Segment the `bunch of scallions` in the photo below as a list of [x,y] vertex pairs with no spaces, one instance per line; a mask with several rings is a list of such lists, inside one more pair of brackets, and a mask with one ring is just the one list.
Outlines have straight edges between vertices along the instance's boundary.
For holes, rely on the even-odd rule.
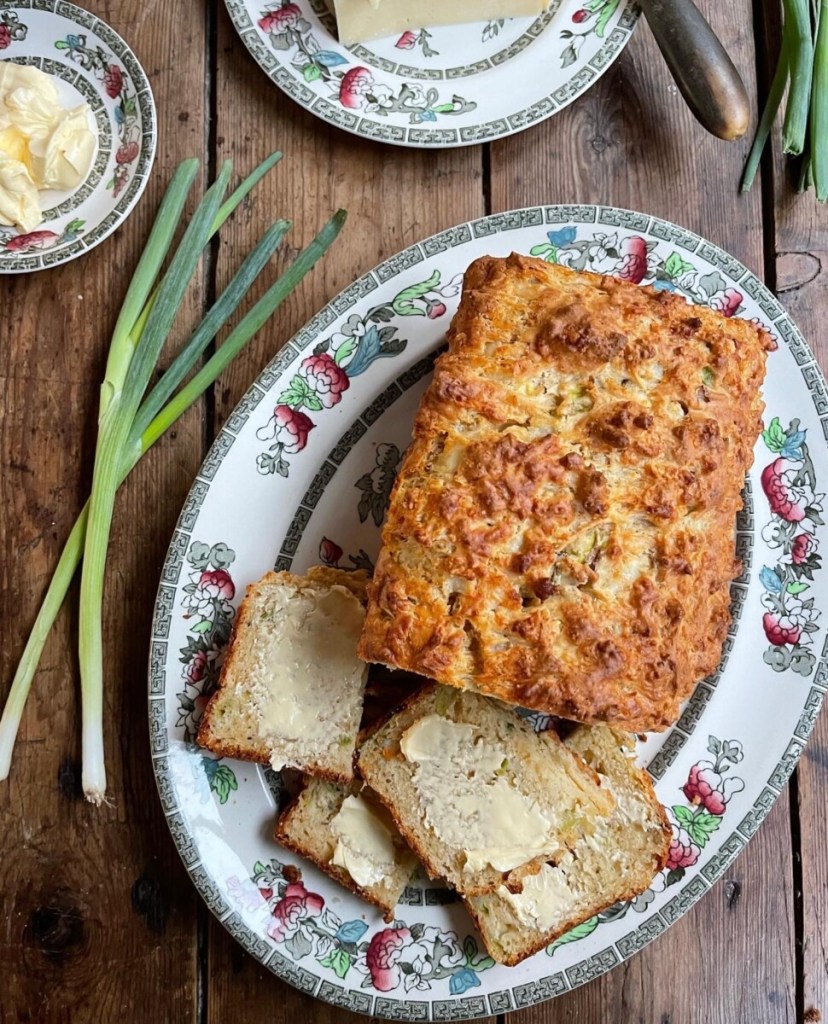
[[0,780],[8,776],[13,748],[24,706],[49,632],[64,601],[75,572],[82,560],[78,649],[81,678],[82,714],[83,791],[87,799],[99,805],[106,797],[103,734],[103,660],[102,609],[105,567],[116,491],[140,458],[217,378],[336,239],[346,217],[340,210],[233,328],[220,346],[186,379],[269,262],[291,225],[280,219],[267,230],[155,385],[149,390],[150,381],[188,286],[212,237],[260,179],[282,158],[279,152],[269,157],[225,200],[232,167],[227,161],[195,210],[163,272],[199,164],[197,160],[185,160],[175,172],[161,204],[149,238],[131,282],[112,335],[100,397],[97,441],[91,493],[66,542],[20,661],[0,722]]
[[758,169],[762,153],[787,88],[788,92],[782,132],[783,153],[801,158],[798,191],[805,191],[813,186],[820,202],[828,201],[828,0],[782,0],[784,20],[779,58],[766,103],[744,171],[741,186],[744,192],[751,187]]

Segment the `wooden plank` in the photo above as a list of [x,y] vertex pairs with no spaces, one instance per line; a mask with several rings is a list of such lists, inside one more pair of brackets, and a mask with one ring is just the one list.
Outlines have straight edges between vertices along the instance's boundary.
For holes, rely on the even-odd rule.
[[[574,105],[541,126],[491,146],[491,192],[494,211],[541,203],[602,203],[643,210],[672,220],[713,240],[764,277],[762,215],[759,187],[747,197],[738,196],[738,181],[749,141],[726,144],[707,136],[684,107],[645,25],[641,25],[623,56],[594,88]],[[701,1020],[715,1024],[794,1019],[795,985],[791,880],[792,861],[787,794],[781,798],[750,847],[726,876],[740,885],[741,898],[728,909],[728,894],[738,891],[723,881],[674,927],[625,966],[544,1007],[508,1016],[509,1024],[574,1021],[584,1024],[608,1020],[654,1022]],[[755,95],[755,56],[751,31],[753,9],[749,0],[723,5],[709,0],[700,4]],[[761,944],[749,922],[764,921]]]
[[[334,248],[251,346],[248,354],[226,372],[216,395],[216,424],[221,424],[262,366],[305,321],[340,290],[385,257],[431,233],[484,212],[480,148],[430,154],[375,145],[334,129],[299,108],[270,83],[250,58],[223,10],[219,18],[219,46],[217,134],[219,159],[229,156],[245,168],[276,147],[285,153],[284,161],[260,187],[248,210],[224,230],[218,270],[222,281],[270,218],[280,215],[294,220],[289,249],[276,260],[279,266],[310,240],[336,207],[346,207],[350,218]],[[320,1023],[365,1020],[303,996],[274,977],[240,949],[219,924],[210,920],[208,1020],[219,1023],[233,1018],[243,1024],[300,1020]]]
[[[202,451],[201,415],[196,411],[136,471],[119,498],[108,566],[104,631],[106,646],[105,733],[110,805],[94,809],[80,798],[80,729],[76,663],[77,604],[76,591],[50,640],[23,723],[9,784],[0,785],[0,856],[4,865],[0,925],[0,1018],[80,1024],[134,1016],[140,1006],[152,1007],[153,1020],[193,1021],[196,1016],[194,894],[163,820],[150,764],[146,717],[146,652],[153,598],[166,545]],[[64,268],[0,281],[0,505],[0,541],[3,551],[0,619],[4,624],[0,674],[4,694],[62,543],[88,492],[99,389],[111,327],[171,170],[182,157],[201,154],[204,135],[202,110],[205,42],[203,5],[157,0],[138,5],[122,0],[93,0],[88,5],[131,43],[151,78],[159,114],[158,159],[146,193],[128,223],[93,252]],[[184,315],[191,320],[202,306],[198,287]]]

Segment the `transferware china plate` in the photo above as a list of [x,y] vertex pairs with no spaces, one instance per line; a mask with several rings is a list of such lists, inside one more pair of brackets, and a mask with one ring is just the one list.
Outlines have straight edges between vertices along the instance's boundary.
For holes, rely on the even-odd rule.
[[156,141],[156,115],[150,85],[133,52],[111,28],[95,16],[63,0],[29,0],[25,2],[0,3],[0,60],[32,65],[53,76],[62,104],[67,107],[88,103],[97,129],[98,143],[96,155],[87,178],[75,192],[46,191],[40,194],[45,220],[32,232],[25,233],[16,228],[0,225],[0,274],[34,271],[65,263],[93,248],[114,231],[134,207],[146,185],[154,157]]
[[628,40],[639,14],[633,0],[553,0],[539,18],[499,19],[450,27],[422,28],[347,48],[338,42],[334,20],[323,0],[225,0],[231,19],[252,56],[273,81],[294,100],[329,123],[361,136],[403,146],[445,148],[484,142],[512,134],[554,114],[587,90],[618,56]]
[[[152,635],[149,693],[152,756],[164,810],[185,865],[209,907],[240,943],[275,974],[308,993],[351,1010],[402,1020],[458,1020],[527,1006],[558,995],[612,968],[660,935],[710,889],[760,825],[797,763],[828,686],[825,622],[828,588],[819,550],[828,533],[822,517],[828,471],[828,393],[813,356],[781,305],[744,266],[709,242],[670,223],[639,213],[596,206],[551,206],[516,211],[457,226],[406,249],[345,289],[286,345],[248,391],[215,441],[184,506],[162,573]],[[731,585],[733,621],[720,670],[700,684],[676,726],[639,743],[639,758],[650,770],[673,827],[669,863],[643,895],[596,916],[514,969],[494,965],[464,911],[440,885],[419,877],[410,884],[390,926],[369,906],[272,840],[273,823],[284,793],[279,775],[254,765],[215,757],[193,745],[197,721],[215,681],[244,587],[272,568],[302,572],[313,563],[372,569],[393,476],[410,437],[413,417],[458,300],[463,271],[480,254],[506,255],[514,251],[676,292],[731,316],[754,318],[767,326],[778,343],[768,362],[764,427],[744,490],[745,507],[737,522],[737,547],[745,572]],[[546,727],[545,716],[534,714],[536,728]]]

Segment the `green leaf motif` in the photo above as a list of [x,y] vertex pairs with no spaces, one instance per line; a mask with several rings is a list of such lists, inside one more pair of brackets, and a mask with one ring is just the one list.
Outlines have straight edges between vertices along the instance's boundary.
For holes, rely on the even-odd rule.
[[688,824],[694,817],[692,810],[686,806],[680,805],[676,805],[671,808],[673,814],[680,826],[687,828]]
[[721,821],[720,817],[710,814],[707,810],[703,810],[698,814],[693,816],[686,826],[687,831],[694,843],[701,848],[705,846],[712,834],[720,827]]
[[[314,407],[309,403],[313,401],[318,401],[315,395],[304,378],[297,375],[292,378],[289,384],[287,390],[281,393],[277,400],[281,404],[287,405],[293,408],[299,408],[304,404],[310,408]],[[317,408],[321,408],[321,404]]]
[[420,282],[402,290],[396,295],[391,304],[395,313],[400,316],[425,315],[425,311],[415,306],[413,300],[420,298],[436,288],[440,282],[440,270],[435,270],[426,281]]
[[795,596],[809,589],[809,585],[801,582],[794,583],[789,583],[786,589],[788,594]]
[[253,874],[254,878],[264,874],[266,870],[266,866],[260,861],[256,861],[253,867]]
[[774,417],[768,427],[762,433],[762,437],[764,442],[771,452],[779,452],[784,447],[786,440],[786,435],[780,423],[778,417]]
[[303,76],[306,82],[312,82],[321,78],[321,70],[315,63],[309,63],[304,66],[303,71]]
[[340,947],[331,951],[324,957],[319,962],[322,966],[330,968],[340,979],[344,979],[352,963],[352,958],[345,950]]
[[221,764],[212,774],[210,778],[210,789],[217,794],[219,801],[222,805],[226,803],[229,798],[230,793],[238,789],[238,783],[236,779],[235,774],[227,765]]
[[56,41],[54,45],[59,50],[67,50],[70,48],[68,43],[64,40],[61,39]]
[[203,634],[209,631],[211,627],[211,622],[207,619],[202,619],[202,620],[190,628],[190,631],[197,634]]
[[690,272],[694,269],[692,264],[682,259],[680,255],[674,251],[667,259],[664,266],[665,273],[672,279],[676,279],[680,277],[684,274]]
[[357,347],[358,342],[356,337],[349,337],[338,347],[334,353],[333,358],[337,365],[341,365],[345,360],[351,356]]
[[594,931],[598,924],[598,917],[594,916],[567,932],[548,946],[546,950],[547,955],[552,956],[557,948],[568,943],[582,939],[589,935]]
[[600,38],[604,37],[608,24],[615,12],[619,4],[619,0],[609,0],[601,12],[598,18],[595,29],[596,36]]

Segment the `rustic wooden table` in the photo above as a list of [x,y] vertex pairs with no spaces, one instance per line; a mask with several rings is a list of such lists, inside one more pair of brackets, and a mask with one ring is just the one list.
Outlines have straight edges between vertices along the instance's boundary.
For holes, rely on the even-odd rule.
[[[147,740],[145,667],[152,605],[162,559],[180,507],[210,440],[256,373],[300,325],[343,286],[398,249],[461,220],[539,202],[601,202],[636,208],[677,221],[728,249],[776,290],[824,361],[828,353],[821,331],[828,309],[821,262],[828,257],[828,219],[812,197],[796,198],[775,156],[750,195],[739,196],[736,186],[748,143],[724,144],[705,135],[682,104],[643,23],[623,56],[590,92],[560,115],[520,135],[488,146],[441,152],[415,152],[372,144],[323,125],[283,96],[252,62],[218,0],[86,0],[132,44],[152,80],[161,124],[157,162],[146,195],[124,229],[75,264],[32,276],[0,279],[0,543],[2,559],[0,694],[8,683],[59,549],[89,489],[99,380],[117,306],[172,168],[183,156],[202,155],[205,177],[227,155],[243,173],[277,146],[287,159],[225,228],[186,311],[192,320],[270,219],[279,214],[293,218],[292,246],[304,245],[337,205],[350,210],[349,224],[337,246],[209,396],[141,463],[120,495],[108,569],[106,623],[106,734],[111,806],[93,809],[79,795],[80,728],[75,647],[76,593],[50,641],[23,724],[10,783],[0,785],[0,1021],[67,1022],[342,1022],[360,1019],[307,998],[276,979],[241,950],[202,905],[177,856],[157,799]],[[661,938],[607,976],[541,1007],[508,1015],[508,1024],[754,1024],[811,1021],[828,1014],[828,855],[826,851],[828,722],[824,716],[791,783],[748,848],[712,892]],[[751,0],[706,0],[701,4],[733,56],[756,103],[767,79],[765,52],[779,32],[755,22]]]

